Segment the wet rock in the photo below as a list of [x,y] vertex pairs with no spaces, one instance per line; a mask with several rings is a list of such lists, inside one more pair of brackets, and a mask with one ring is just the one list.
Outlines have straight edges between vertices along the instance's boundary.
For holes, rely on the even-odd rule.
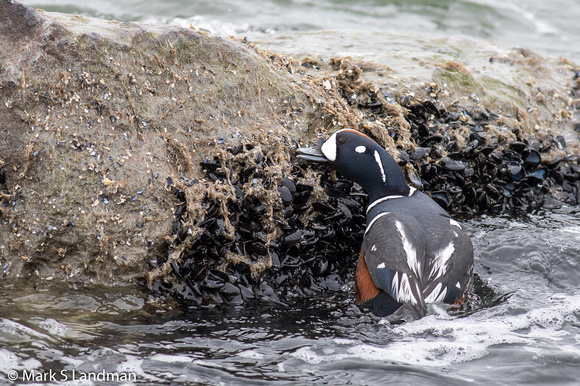
[[[18,35],[1,26],[1,49],[14,61],[2,66],[13,70],[0,74],[5,104],[0,106],[8,145],[0,141],[0,184],[3,191],[0,217],[19,220],[24,237],[4,226],[0,235],[19,255],[35,257],[58,253],[41,247],[43,242],[60,242],[78,248],[60,264],[86,278],[100,276],[130,281],[146,272],[154,293],[179,297],[188,305],[235,305],[253,298],[275,302],[332,290],[351,284],[365,225],[366,194],[322,165],[302,165],[292,157],[292,149],[303,140],[315,142],[313,128],[325,128],[325,135],[340,127],[357,127],[394,152],[414,185],[419,186],[450,212],[468,215],[538,210],[548,190],[560,190],[569,202],[578,203],[578,159],[561,156],[569,145],[562,138],[530,134],[527,117],[512,113],[504,100],[489,106],[468,106],[460,94],[451,96],[458,101],[438,101],[442,85],[465,73],[454,63],[444,64],[432,79],[443,81],[429,87],[428,94],[410,93],[407,85],[396,90],[389,84],[376,85],[361,79],[367,68],[346,58],[330,59],[323,77],[331,87],[316,87],[321,75],[288,74],[289,63],[272,53],[267,55],[237,43],[188,30],[158,29],[105,23],[99,30],[109,31],[106,39],[96,33],[80,34],[48,20],[26,7],[18,6],[33,22],[21,24]],[[70,198],[92,196],[83,212],[75,213],[75,225],[41,240],[30,235],[31,219],[21,209],[23,203],[47,223],[67,224],[71,218],[56,222],[65,205],[61,185],[42,179],[63,171],[58,166],[65,161],[71,167],[57,181],[69,181]],[[58,202],[45,205],[25,196],[31,190]],[[94,125],[101,119],[116,129],[95,136]],[[51,125],[39,127],[33,112],[49,113]],[[43,267],[20,263],[13,275]],[[91,20],[70,18],[65,23],[81,28]],[[314,66],[291,66],[314,71],[327,64],[321,62]],[[32,78],[40,67],[49,71],[40,78]],[[207,100],[221,101],[217,113]],[[235,61],[237,71],[221,71]],[[0,13],[16,5],[5,1]],[[21,49],[25,46],[40,50],[36,53]],[[11,256],[0,255],[0,259],[18,261]],[[106,47],[107,57],[95,55]],[[134,77],[136,83],[118,83]],[[42,45],[33,39],[47,37]],[[308,84],[301,94],[301,80]]]
[[[313,198],[314,186],[306,183],[294,183],[303,179],[304,171],[301,164],[294,164],[290,176],[283,178],[276,185],[266,189],[273,193],[268,196],[253,197],[247,190],[235,195],[237,199],[227,201],[227,218],[234,230],[233,237],[228,235],[228,226],[220,201],[207,195],[203,203],[207,217],[196,225],[204,230],[189,242],[181,236],[194,232],[183,231],[184,216],[189,213],[187,200],[176,213],[177,223],[176,230],[178,238],[185,246],[179,260],[171,263],[176,282],[182,283],[164,292],[192,305],[217,304],[228,306],[244,303],[255,293],[263,301],[280,302],[299,293],[310,293],[336,287],[336,280],[327,280],[328,276],[340,271],[344,279],[353,272],[347,268],[357,256],[365,225],[364,207],[367,196],[349,181],[332,177],[330,170],[322,170],[321,185],[328,197],[323,200]],[[256,176],[267,180],[269,170],[274,170],[273,160],[263,156],[257,159],[251,153],[252,169],[249,173],[247,158],[240,152],[239,161],[229,160],[227,173],[223,168],[225,163],[220,158],[202,164],[203,170],[223,171],[214,184],[228,184],[227,176],[233,176],[235,185],[241,190],[255,185]],[[172,186],[175,195],[185,200],[187,196],[179,181]],[[272,212],[272,223],[265,221]],[[194,186],[185,189],[198,188]]]
[[[256,178],[256,189],[278,189],[270,185],[289,173],[280,158],[268,179],[253,172],[291,147],[290,141],[311,137],[302,127],[317,127],[324,118],[333,119],[330,110],[343,115],[348,111],[331,107],[333,98],[324,89],[302,84],[252,45],[210,35],[188,28],[120,23],[87,17],[38,11],[14,1],[0,0],[0,87],[2,91],[0,157],[0,218],[20,225],[17,233],[0,223],[0,240],[7,248],[0,251],[0,262],[9,263],[6,279],[32,276],[116,285],[134,283],[146,274],[149,284],[173,272],[170,253],[189,252],[197,237],[210,244],[200,248],[199,254],[220,261],[225,251],[241,249],[245,240],[232,240],[238,228],[241,239],[253,231],[254,223],[242,217],[263,216],[271,209],[270,203],[245,203],[244,216],[231,218],[218,212],[249,193],[238,177],[245,173]],[[236,157],[244,158],[245,168],[241,168],[228,180],[229,162]],[[39,233],[36,224],[68,224],[73,215],[75,227],[57,225],[51,232]],[[286,189],[294,196],[291,181],[286,181],[282,206],[290,202]],[[47,260],[45,256],[60,256],[59,251],[68,251],[58,263]],[[302,190],[296,199],[305,202],[310,194]],[[30,191],[51,199],[33,200]],[[150,272],[149,263],[154,255],[158,265]],[[372,111],[376,101],[362,100]],[[202,207],[211,200],[217,207]],[[320,101],[325,106],[313,105],[312,100]],[[213,220],[200,226],[208,217]]]

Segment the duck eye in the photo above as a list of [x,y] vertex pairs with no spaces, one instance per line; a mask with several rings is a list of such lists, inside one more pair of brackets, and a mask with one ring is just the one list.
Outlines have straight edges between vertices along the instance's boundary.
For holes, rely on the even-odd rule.
[[340,145],[344,144],[346,141],[345,137],[339,136],[337,139],[337,143]]

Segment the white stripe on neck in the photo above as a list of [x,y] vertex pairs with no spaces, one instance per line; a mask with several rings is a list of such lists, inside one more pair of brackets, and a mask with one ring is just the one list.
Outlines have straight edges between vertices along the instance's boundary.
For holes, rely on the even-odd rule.
[[380,218],[386,215],[390,214],[390,212],[382,212],[373,218],[369,224],[367,226],[364,235],[369,231],[374,223]]
[[394,195],[382,197],[374,201],[370,204],[369,205],[366,212],[368,214],[371,209],[375,206],[381,203],[391,199],[395,199],[412,196],[415,192],[417,188],[411,187],[410,186],[410,190],[408,196],[396,195]]
[[379,152],[376,150],[375,149],[374,156],[375,160],[379,167],[381,172],[382,178],[383,183],[386,183],[386,176],[382,162]]

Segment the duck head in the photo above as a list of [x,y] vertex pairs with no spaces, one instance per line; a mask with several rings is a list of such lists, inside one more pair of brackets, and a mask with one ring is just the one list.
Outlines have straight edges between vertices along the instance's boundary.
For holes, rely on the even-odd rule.
[[370,202],[382,197],[394,195],[409,196],[410,189],[405,180],[404,174],[392,156],[382,147],[369,137],[358,131],[351,129],[343,129],[336,132],[322,144],[313,148],[297,148],[298,158],[310,161],[327,163],[345,177],[359,184],[369,196]]

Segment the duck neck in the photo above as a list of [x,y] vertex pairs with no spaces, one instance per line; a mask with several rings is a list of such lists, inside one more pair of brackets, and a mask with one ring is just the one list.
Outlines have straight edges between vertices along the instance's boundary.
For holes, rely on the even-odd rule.
[[400,167],[390,154],[384,149],[381,148],[375,152],[375,160],[378,166],[379,175],[369,179],[360,184],[369,196],[369,203],[378,199],[389,196],[408,196],[410,192],[410,187],[406,184],[405,177]]
[[410,193],[410,187],[404,183],[404,186],[395,188],[386,184],[382,185],[384,186],[368,188],[362,187],[367,193],[369,197],[369,204],[377,200],[385,197],[394,196],[408,196]]

